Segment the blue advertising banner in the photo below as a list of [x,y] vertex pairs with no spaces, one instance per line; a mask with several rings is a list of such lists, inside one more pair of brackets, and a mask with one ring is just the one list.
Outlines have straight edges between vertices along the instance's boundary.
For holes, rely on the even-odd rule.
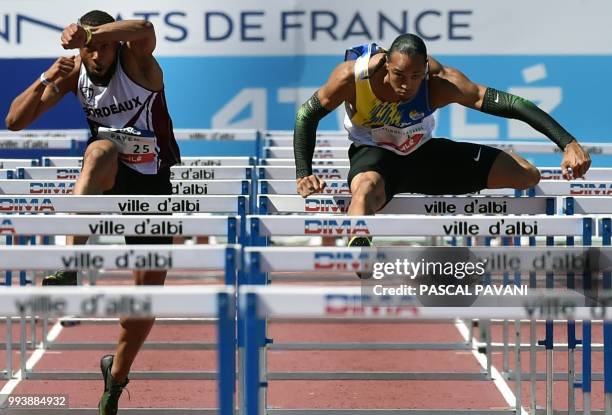
[[[295,109],[325,81],[334,67],[342,61],[344,50],[352,45],[373,41],[387,48],[398,34],[411,31],[424,38],[431,54],[444,64],[458,68],[476,82],[511,92],[532,100],[551,114],[573,134],[585,141],[607,141],[612,134],[612,124],[608,122],[607,98],[612,92],[612,85],[601,80],[612,70],[612,27],[607,20],[612,11],[612,4],[604,0],[586,0],[579,2],[564,0],[493,2],[485,0],[469,0],[459,3],[451,0],[398,2],[389,0],[371,1],[259,1],[236,0],[232,2],[139,0],[129,2],[109,0],[102,7],[117,19],[146,19],[154,23],[157,36],[156,56],[164,70],[167,99],[176,128],[228,128],[293,129]],[[79,52],[63,50],[58,43],[61,29],[89,10],[101,7],[100,2],[57,0],[51,3],[41,0],[4,1],[0,13],[0,75],[7,81],[0,91],[0,109],[5,115],[12,99],[30,84],[59,56],[68,56]],[[533,139],[541,135],[519,122],[487,116],[458,106],[438,110],[436,135],[454,138]],[[53,110],[37,121],[33,128],[85,128],[83,113],[74,98],[68,97]],[[343,108],[321,121],[320,129],[342,130]]]

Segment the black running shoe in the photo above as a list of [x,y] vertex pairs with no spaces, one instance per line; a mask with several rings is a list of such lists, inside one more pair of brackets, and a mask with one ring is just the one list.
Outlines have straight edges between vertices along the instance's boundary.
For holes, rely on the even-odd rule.
[[[372,241],[370,238],[361,236],[355,236],[350,239],[348,243],[348,247],[368,247],[372,246]],[[356,272],[357,276],[361,279],[368,279],[372,278],[372,271],[368,272]]]

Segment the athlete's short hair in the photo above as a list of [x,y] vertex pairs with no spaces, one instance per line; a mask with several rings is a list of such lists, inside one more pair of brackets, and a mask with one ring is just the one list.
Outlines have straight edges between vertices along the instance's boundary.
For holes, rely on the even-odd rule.
[[426,46],[424,42],[419,36],[412,34],[402,34],[395,39],[387,53],[388,58],[393,52],[398,52],[405,55],[411,56],[422,55],[426,60],[427,56],[427,50]]
[[80,17],[78,23],[83,26],[88,26],[93,27],[98,26],[109,23],[115,22],[115,19],[109,14],[103,11],[97,10],[93,10],[86,13]]

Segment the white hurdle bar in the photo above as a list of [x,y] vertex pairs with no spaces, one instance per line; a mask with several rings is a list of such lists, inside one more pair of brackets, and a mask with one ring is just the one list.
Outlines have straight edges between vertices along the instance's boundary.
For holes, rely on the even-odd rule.
[[[259,194],[262,195],[297,195],[297,187],[295,179],[291,180],[258,180]],[[326,180],[326,186],[321,193],[312,195],[316,197],[319,195],[350,195],[350,189],[346,180]],[[500,189],[484,189],[477,193],[469,194],[480,196],[520,196],[522,192],[514,189],[506,188]]]
[[0,246],[0,262],[3,270],[53,270],[57,269],[80,270],[98,270],[102,269],[129,270],[137,269],[144,270],[163,270],[167,269],[196,270],[217,270],[224,269],[228,272],[233,272],[239,264],[236,245],[193,246],[177,245],[113,245],[105,246],[85,245],[82,246]]
[[600,215],[606,215],[611,216],[612,208],[612,198],[606,197],[584,196],[586,197],[569,197],[565,198],[564,212],[567,214],[576,214],[587,215],[591,214]]
[[[219,294],[231,295],[233,291],[232,287],[220,285],[216,286],[132,286],[128,287],[110,286],[50,287],[4,287],[0,289],[0,314],[7,316],[35,316],[57,317],[71,315],[86,317],[99,317],[140,316],[144,317],[161,316],[176,317],[183,316],[213,317],[217,315]],[[130,303],[136,306],[126,309],[125,305]]]
[[14,159],[8,158],[6,159],[0,159],[0,169],[14,169],[22,167],[38,166],[38,159]]
[[[172,195],[249,195],[251,182],[247,180],[171,180]],[[0,194],[21,194],[50,195],[72,194],[76,181],[74,180],[40,180],[24,179],[0,180]]]
[[0,235],[93,235],[116,236],[187,236],[210,235],[227,235],[228,243],[236,243],[240,220],[239,216],[205,216],[177,214],[172,216],[132,215],[69,215],[0,215]]
[[[576,293],[563,293],[542,289],[535,289],[515,302],[516,306],[505,306],[508,302],[506,296],[491,296],[487,302],[502,305],[487,307],[476,306],[452,307],[423,307],[416,295],[380,296],[365,294],[362,287],[350,286],[343,287],[279,286],[242,285],[239,290],[239,308],[244,316],[254,316],[252,312],[256,310],[255,316],[261,318],[289,319],[302,318],[356,318],[422,320],[457,319],[501,319],[524,320],[601,320],[612,321],[612,294],[609,290],[602,293],[601,302],[593,306],[586,305],[585,297]],[[257,298],[257,309],[248,309],[253,303],[247,297]],[[549,306],[560,300],[563,306],[553,307]]]
[[319,215],[290,215],[286,216],[266,215],[248,215],[247,220],[253,241],[261,237],[306,235],[321,236],[381,235],[388,236],[439,236],[462,237],[485,236],[502,237],[529,236],[561,236],[582,235],[594,231],[593,219],[589,217],[534,215],[527,216],[507,215],[503,217],[480,215],[435,216],[409,215],[351,216]]
[[[320,159],[346,159],[348,156],[348,150],[350,143],[341,147],[327,147],[315,148],[313,154],[313,158]],[[284,159],[294,157],[294,151],[293,146],[289,146],[285,147],[264,147],[263,152],[263,157],[271,159],[278,158]]]
[[74,148],[75,146],[76,139],[66,138],[32,137],[18,138],[20,137],[13,138],[5,136],[0,136],[0,149],[4,150],[8,149],[37,150],[69,150]]
[[[312,163],[313,166],[349,166],[350,162],[348,158],[332,159],[327,159],[313,158]],[[270,166],[295,166],[295,162],[294,158],[261,158],[260,161],[261,165]]]
[[[257,166],[258,178],[272,180],[291,180],[295,181],[295,166],[293,160],[289,163],[282,159],[282,163],[278,163],[275,158],[264,161],[264,165]],[[330,164],[333,159],[315,159],[313,162],[313,174],[318,176],[327,180],[346,180],[349,172],[349,159],[340,160],[340,163]],[[612,168],[591,168],[586,174],[584,179],[576,179],[571,183],[580,183],[584,181],[612,181]],[[561,169],[557,167],[540,167],[541,181],[558,180],[565,180],[562,176]]]
[[[469,140],[470,143],[483,145],[519,153],[540,154],[560,154],[561,150],[557,145],[549,141],[515,141],[493,140]],[[263,148],[265,157],[289,158],[293,157],[292,139],[274,139],[274,146],[268,146]],[[346,156],[346,152],[351,143],[344,134],[344,143],[336,136],[330,137],[337,146],[321,148],[324,159],[326,157],[333,158],[342,158],[342,151]],[[584,148],[592,155],[612,155],[612,144],[608,143],[581,143]],[[330,138],[322,137],[317,139],[325,140]],[[318,148],[315,148],[315,156],[316,156]],[[341,156],[331,156],[331,154],[337,154]],[[280,146],[276,144],[285,144]]]
[[[283,179],[285,180],[290,179],[295,180],[296,175],[294,166],[263,166],[256,166],[257,176],[258,179],[265,179],[272,180]],[[313,174],[326,180],[331,180],[335,179],[340,180],[347,178],[349,171],[349,166],[322,166],[313,166]]]
[[[202,180],[206,179],[210,180],[217,179],[252,179],[252,168],[247,166],[194,166],[190,167],[182,166],[176,166],[171,168],[171,179],[180,180]],[[29,167],[27,168],[18,168],[16,178],[23,179],[50,180],[76,180],[80,173],[80,168],[76,167]]]
[[[185,157],[181,157],[181,162],[178,166],[249,166],[254,164],[254,157],[191,157],[187,156]],[[60,156],[42,157],[42,166],[49,167],[82,167],[82,157],[61,157]],[[17,166],[15,167],[25,167],[35,165],[31,163]],[[0,159],[0,169],[4,160]]]
[[[475,196],[432,197],[428,196],[405,195],[396,195],[389,202],[378,214],[416,214],[439,215],[474,214],[491,214],[498,215],[517,214],[530,215],[555,213],[555,198],[535,197],[490,196],[483,197]],[[258,214],[275,213],[306,213],[327,214],[334,213],[341,214],[347,212],[351,199],[351,195],[315,195],[304,198],[298,195],[260,195],[258,199]],[[609,207],[612,213],[612,197]],[[396,216],[396,220],[401,221],[401,216]]]
[[[501,247],[479,246],[470,247],[428,246],[396,246],[378,247],[244,247],[246,265],[251,273],[290,272],[303,272],[316,273],[372,271],[375,263],[396,263],[397,260],[417,263],[423,260],[433,260],[481,262],[485,273],[496,275],[503,273],[517,272],[524,273],[535,271],[542,273],[553,270],[553,264],[565,264],[564,267],[558,266],[554,269],[554,273],[566,273],[573,272],[579,274],[589,271],[595,273],[612,271],[612,247],[546,246],[507,246]],[[404,275],[404,279],[410,278]]]
[[548,195],[571,196],[612,196],[612,181],[587,181],[579,180],[575,181],[555,180],[543,181],[541,182],[533,188],[528,190],[528,194],[538,196]]
[[[46,317],[72,315],[83,317],[131,316],[137,318],[158,316],[217,317],[217,370],[211,373],[206,372],[201,375],[217,381],[218,409],[214,412],[224,415],[234,415],[235,361],[235,318],[234,291],[233,287],[225,286],[147,286],[113,287],[96,286],[80,287],[4,287],[0,288],[0,314],[6,316],[42,316]],[[50,379],[49,373],[33,372],[25,367],[25,326],[22,326],[21,336],[22,374],[23,378],[42,379]],[[50,412],[54,409],[45,408],[47,413],[94,413],[89,410],[81,408],[63,408],[57,412]],[[131,377],[146,378],[147,373],[153,378],[167,376],[164,372],[151,373],[135,371]],[[5,407],[8,395],[0,396],[0,406]],[[22,413],[39,413],[37,409],[25,409]],[[183,413],[170,409],[166,413],[170,414]],[[15,413],[10,408],[5,413]],[[40,255],[34,251],[33,256]]]
[[236,212],[240,215],[247,208],[249,196],[240,195],[236,196],[209,195],[205,196],[125,196],[103,195],[90,196],[74,195],[48,195],[38,196],[22,195],[0,195],[0,214],[13,213],[125,213],[137,214],[158,213],[227,213]]
[[[246,389],[242,395],[244,412],[247,415],[260,415],[266,413],[267,407],[262,389],[266,387],[265,381],[271,377],[267,372],[262,350],[266,347],[264,324],[267,318],[282,319],[338,319],[365,318],[383,321],[387,320],[474,319],[528,319],[534,322],[539,319],[588,320],[604,318],[608,324],[612,321],[611,292],[606,293],[607,304],[585,307],[584,298],[574,295],[563,295],[545,292],[533,292],[517,301],[515,306],[465,307],[421,307],[417,297],[409,295],[385,296],[365,295],[361,287],[322,287],[300,286],[283,287],[265,286],[241,286],[239,293],[239,313],[245,319],[240,328],[245,331],[244,359],[245,385]],[[521,401],[517,398],[515,413],[522,413]],[[553,413],[552,402],[547,402],[547,413]],[[606,405],[605,414],[610,415],[612,408]],[[424,412],[405,410],[401,413],[422,413]],[[448,413],[445,411],[427,411],[426,413]],[[489,411],[478,411],[478,413],[496,413]],[[606,402],[611,398],[607,392]],[[612,351],[606,346],[606,353]],[[396,379],[405,379],[398,375]]]

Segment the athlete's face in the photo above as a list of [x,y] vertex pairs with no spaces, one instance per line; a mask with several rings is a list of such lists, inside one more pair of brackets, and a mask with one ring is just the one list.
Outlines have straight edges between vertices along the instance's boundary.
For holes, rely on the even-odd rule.
[[426,74],[427,62],[426,58],[422,55],[410,56],[397,52],[393,52],[387,60],[386,65],[388,82],[395,93],[401,100],[406,101],[412,99],[416,94]]
[[80,55],[89,75],[92,80],[103,80],[109,75],[109,71],[113,68],[117,57],[117,51],[119,46],[119,42],[94,42],[80,49]]

